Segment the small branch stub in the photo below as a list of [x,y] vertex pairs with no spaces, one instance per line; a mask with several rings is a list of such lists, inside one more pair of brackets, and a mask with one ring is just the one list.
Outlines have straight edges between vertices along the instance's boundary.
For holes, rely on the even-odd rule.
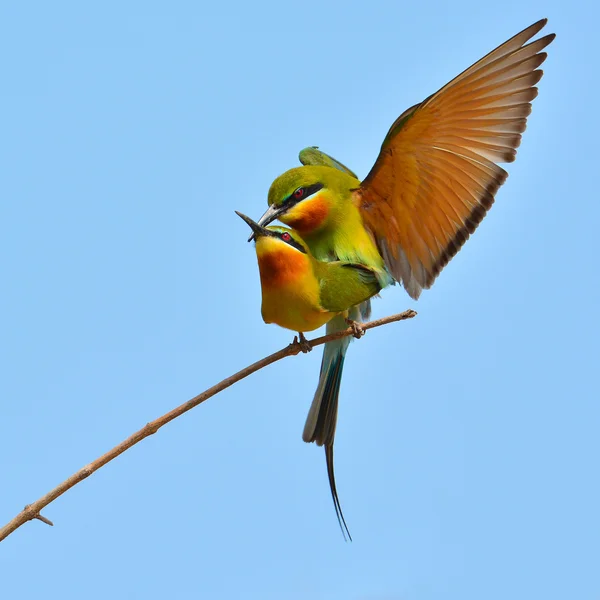
[[[39,513],[34,513],[29,516],[27,520],[32,520],[37,519],[50,526],[54,526],[53,522],[48,519]],[[23,510],[23,513],[29,512],[29,508],[30,509],[32,505],[26,505]]]

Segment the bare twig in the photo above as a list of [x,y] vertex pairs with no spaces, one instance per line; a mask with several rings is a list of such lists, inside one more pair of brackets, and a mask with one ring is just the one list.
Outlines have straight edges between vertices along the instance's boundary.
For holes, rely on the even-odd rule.
[[[161,427],[242,379],[267,366],[288,356],[296,355],[303,350],[302,344],[295,340],[285,348],[266,357],[245,368],[198,395],[157,419],[148,423],[144,427],[116,446],[108,452],[82,468],[48,493],[33,503],[27,506],[15,517],[0,530],[0,542],[7,537],[23,524],[33,519],[38,519],[49,525],[54,524],[40,514],[41,510],[78,483],[85,479],[106,464],[145,438],[157,432]],[[364,331],[394,322],[413,318],[417,313],[411,309],[407,311],[360,325]],[[307,341],[311,347],[317,346],[332,340],[356,334],[352,326],[344,330]]]

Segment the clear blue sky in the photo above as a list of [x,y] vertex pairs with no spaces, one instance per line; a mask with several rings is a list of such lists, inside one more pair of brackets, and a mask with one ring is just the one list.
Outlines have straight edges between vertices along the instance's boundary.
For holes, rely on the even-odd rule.
[[396,286],[373,305],[376,317],[415,307],[418,318],[371,332],[351,346],[343,382],[336,451],[338,489],[355,543],[344,544],[329,495],[322,449],[302,443],[301,433],[318,375],[320,350],[271,366],[172,423],[63,496],[44,511],[56,527],[30,522],[0,545],[2,596],[9,599],[55,598],[413,600],[598,599],[600,592],[599,361],[598,199],[597,10],[590,2],[404,3],[371,2],[234,3],[158,2],[6,2],[0,10],[1,93],[0,308],[0,518],[2,522],[146,423],[228,375],[291,341],[291,333],[262,323],[256,258],[235,208],[255,217],[263,213],[270,181],[297,162],[298,150],[314,143],[365,176],[392,121],[502,41],[543,16],[556,34],[520,152],[487,220],[417,304]]

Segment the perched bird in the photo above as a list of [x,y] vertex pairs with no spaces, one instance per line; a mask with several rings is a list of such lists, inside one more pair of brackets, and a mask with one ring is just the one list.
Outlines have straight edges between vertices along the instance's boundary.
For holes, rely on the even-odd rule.
[[[375,270],[370,267],[345,261],[334,261],[322,262],[315,259],[303,239],[296,231],[283,227],[262,227],[242,213],[235,211],[251,228],[256,245],[262,292],[262,320],[298,332],[304,352],[310,349],[302,332],[312,331],[334,319],[345,326],[345,321],[353,307],[366,301],[380,291],[382,287]],[[344,357],[343,353],[326,351],[324,361],[328,372],[327,385],[333,388],[327,394],[338,396]],[[326,446],[329,481],[340,528],[352,539],[340,508],[333,469],[333,444]],[[321,417],[332,431],[325,433],[333,437],[337,415],[321,412]]]
[[[367,265],[373,268],[382,287],[398,280],[413,299],[417,299],[423,289],[429,289],[440,272],[474,231],[492,205],[496,193],[507,177],[506,171],[497,164],[514,160],[542,74],[539,68],[547,56],[542,50],[552,42],[554,34],[529,42],[547,23],[546,18],[532,25],[488,54],[424,101],[409,108],[394,122],[384,140],[377,161],[361,183],[354,173],[338,161],[314,148],[307,148],[300,153],[301,167],[291,169],[273,181],[268,196],[269,208],[258,222],[265,226],[277,218],[299,232],[315,258],[322,261],[340,260]],[[339,518],[339,503],[336,499],[332,460],[340,377],[349,337],[325,346],[319,382],[303,433],[304,441],[325,445],[329,477]],[[358,319],[368,313],[368,303],[350,310],[351,318]],[[345,322],[336,318],[328,323],[327,332],[345,326]]]
[[322,262],[315,259],[299,234],[289,228],[276,226],[262,227],[245,215],[235,211],[251,228],[255,239],[262,291],[262,320],[298,332],[303,340],[303,332],[313,331],[339,315],[344,316],[350,308],[367,300],[379,292],[381,287],[374,269],[363,265],[340,261]]

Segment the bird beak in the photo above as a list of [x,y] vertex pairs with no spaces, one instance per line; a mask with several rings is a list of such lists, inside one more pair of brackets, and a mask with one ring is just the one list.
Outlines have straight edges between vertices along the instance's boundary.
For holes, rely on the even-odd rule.
[[237,215],[245,221],[249,225],[253,232],[253,233],[248,241],[250,241],[255,238],[262,236],[269,235],[270,232],[264,227],[263,227],[244,214],[237,211],[235,211]]
[[[280,206],[271,205],[267,210],[261,217],[258,222],[258,226],[265,226],[269,224],[273,221],[277,219],[279,215],[286,211]],[[252,241],[254,238],[254,233],[249,237],[248,242]]]

